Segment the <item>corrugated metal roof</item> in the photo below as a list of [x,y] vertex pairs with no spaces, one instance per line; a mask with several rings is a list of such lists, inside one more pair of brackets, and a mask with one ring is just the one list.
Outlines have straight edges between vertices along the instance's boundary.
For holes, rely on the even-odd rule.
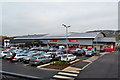
[[[96,36],[101,32],[92,32],[90,33],[72,33],[68,34],[68,38],[96,38]],[[66,35],[64,34],[54,34],[50,35],[47,35],[39,37],[29,37],[15,38],[16,39],[65,39],[66,37]]]
[[96,41],[99,42],[116,42],[116,38],[114,37],[102,37],[104,38],[99,38],[94,40],[95,43]]
[[96,34],[100,34],[97,32],[93,32],[91,33],[78,33],[70,35],[69,37],[80,37],[84,38],[83,37],[87,38],[91,38],[89,37],[94,38],[98,35]]

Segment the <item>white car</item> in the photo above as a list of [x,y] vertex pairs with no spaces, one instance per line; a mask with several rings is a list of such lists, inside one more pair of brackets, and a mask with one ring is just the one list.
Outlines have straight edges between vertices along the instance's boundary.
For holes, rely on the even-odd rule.
[[77,57],[72,54],[65,54],[61,57],[61,61],[71,61],[77,59],[75,58]]
[[56,58],[57,57],[60,57],[64,54],[61,52],[48,52],[44,54],[44,56],[49,57],[53,56],[51,55],[54,54]]
[[13,57],[12,61],[21,61],[25,56],[26,58],[27,54],[16,54],[14,58]]
[[5,56],[11,52],[5,51],[3,51],[0,53],[0,57],[5,58],[3,57],[7,57]]
[[94,54],[95,53],[91,50],[89,50],[84,54],[87,56],[93,56]]

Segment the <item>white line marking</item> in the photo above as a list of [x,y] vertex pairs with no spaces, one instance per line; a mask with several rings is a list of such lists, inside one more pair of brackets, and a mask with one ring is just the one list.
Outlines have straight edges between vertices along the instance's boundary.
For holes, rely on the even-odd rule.
[[69,71],[63,70],[61,71],[70,72],[75,73],[79,73],[79,71]]
[[82,70],[84,69],[91,64],[93,63],[91,61],[90,63],[83,67]]
[[36,67],[39,68],[46,66],[51,64],[49,63],[42,65]]
[[60,74],[72,76],[77,76],[77,74],[68,73],[62,72],[58,72],[58,74]]
[[44,68],[38,68],[41,69],[46,70],[57,71],[62,71],[57,69],[56,69]]
[[16,62],[15,64],[17,64]]
[[56,75],[52,77],[58,78],[67,79],[74,80],[74,78],[72,77],[68,77],[59,75]]
[[30,64],[24,64],[24,66],[28,66]]

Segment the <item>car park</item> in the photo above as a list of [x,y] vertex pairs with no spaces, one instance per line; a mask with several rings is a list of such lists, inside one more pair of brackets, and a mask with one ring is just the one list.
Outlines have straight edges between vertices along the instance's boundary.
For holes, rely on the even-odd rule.
[[30,61],[30,65],[38,65],[50,62],[51,60],[51,58],[43,56],[34,56],[36,57],[32,57]]
[[76,56],[72,54],[65,54],[61,57],[61,61],[71,61],[76,59]]

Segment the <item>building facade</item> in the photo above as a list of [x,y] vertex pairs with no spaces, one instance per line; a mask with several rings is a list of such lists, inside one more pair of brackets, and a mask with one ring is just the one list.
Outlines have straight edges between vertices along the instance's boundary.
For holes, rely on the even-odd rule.
[[53,47],[65,46],[65,48],[67,44],[68,46],[73,48],[74,47],[96,47],[97,49],[98,50],[99,50],[104,47],[107,48],[112,51],[113,50],[114,52],[116,39],[113,37],[106,37],[105,34],[104,34],[100,32],[90,32],[88,33],[71,33],[68,35],[68,39],[66,41],[66,36],[64,34],[58,35],[48,35],[33,37],[17,37],[10,41],[11,46],[15,45],[18,46],[22,45],[25,46],[55,46]]

